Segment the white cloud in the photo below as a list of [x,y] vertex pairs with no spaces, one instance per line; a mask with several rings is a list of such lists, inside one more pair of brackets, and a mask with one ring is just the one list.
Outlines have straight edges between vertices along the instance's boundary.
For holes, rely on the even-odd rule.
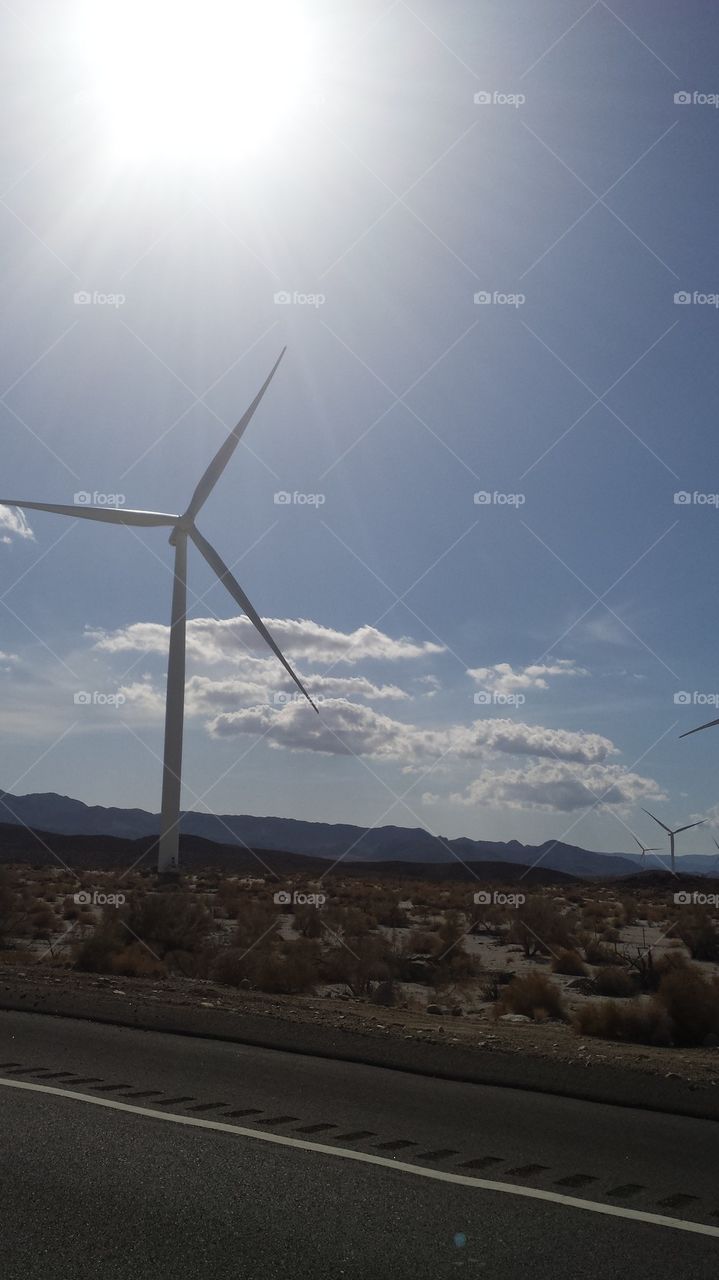
[[393,719],[369,707],[342,699],[328,699],[321,704],[321,716],[316,715],[304,700],[292,702],[277,710],[267,706],[248,708],[237,712],[218,715],[208,726],[212,736],[263,735],[270,745],[293,750],[312,751],[333,755],[364,755],[382,759],[405,760],[421,755],[431,758],[442,753],[443,740],[441,731],[421,730]]
[[438,678],[432,674],[428,674],[417,678],[415,682],[423,687],[424,691],[422,696],[426,698],[434,698],[441,689],[441,684]]
[[342,699],[328,699],[322,703],[319,719],[302,701],[292,702],[279,710],[264,706],[219,714],[208,726],[213,736],[262,735],[272,745],[295,750],[315,751],[327,754],[356,754],[396,760],[406,765],[447,755],[459,759],[485,759],[494,754],[547,757],[563,761],[593,764],[618,751],[611,741],[596,734],[561,730],[515,723],[509,720],[482,720],[468,726],[456,725],[440,728],[426,728],[399,721],[368,707]]
[[506,694],[531,688],[544,689],[549,688],[549,679],[564,676],[586,676],[590,673],[585,669],[577,666],[576,661],[571,659],[559,659],[550,664],[533,664],[516,670],[508,663],[499,663],[492,666],[468,669],[468,675],[488,691]]
[[567,761],[590,763],[601,761],[609,755],[618,754],[618,750],[610,740],[598,734],[584,731],[571,731],[527,724],[509,719],[489,719],[475,721],[473,727],[455,730],[458,741],[458,754],[471,757],[477,755],[480,747],[507,754],[554,758]]
[[11,544],[13,537],[29,540],[34,540],[34,533],[28,524],[24,514],[19,508],[0,506],[0,543]]
[[[273,659],[255,664],[259,670],[247,677],[231,675],[224,679],[214,679],[201,675],[193,675],[185,683],[185,711],[187,716],[224,712],[228,714],[257,703],[275,703],[281,706],[288,695],[301,698],[293,682],[281,671],[282,679],[277,678],[277,663]],[[309,692],[316,698],[345,693],[375,701],[408,699],[409,695],[394,685],[377,686],[363,677],[334,678],[310,675],[303,680]],[[127,705],[146,712],[164,715],[165,693],[154,686],[150,675],[145,675],[138,681],[120,687],[119,691],[124,695]],[[0,651],[0,670],[4,656]]]
[[[529,768],[487,773],[475,781],[462,793],[454,793],[448,798],[452,802],[468,806],[481,804],[516,809],[537,809],[573,813],[597,804],[615,807],[626,807],[639,800],[650,801],[666,798],[658,784],[651,779],[632,772],[619,765],[592,764],[588,766],[575,763],[541,761]],[[439,797],[428,795],[424,798],[431,803]]]
[[[366,660],[399,661],[443,653],[442,646],[428,642],[419,643],[407,638],[395,639],[373,627],[365,626],[348,633],[325,627],[309,620],[266,619],[268,628],[287,658],[318,664],[354,664]],[[207,663],[240,662],[257,653],[264,656],[267,651],[266,643],[245,616],[222,620],[203,618],[189,620],[187,626],[187,655]],[[87,634],[95,641],[95,647],[106,652],[151,652],[167,654],[169,627],[153,623],[136,623],[111,633],[90,629]]]
[[125,703],[120,705],[133,708],[154,718],[164,717],[165,705],[164,693],[154,689],[149,679],[143,678],[142,680],[125,685],[121,685],[117,692],[125,698]]

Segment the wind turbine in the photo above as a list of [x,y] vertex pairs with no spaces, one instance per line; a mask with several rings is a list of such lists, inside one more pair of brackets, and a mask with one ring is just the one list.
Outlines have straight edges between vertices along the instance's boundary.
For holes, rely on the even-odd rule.
[[633,838],[641,850],[642,862],[642,869],[645,869],[645,856],[647,852],[658,852],[660,851],[658,847],[652,847],[644,846],[632,832]]
[[673,874],[675,870],[675,836],[680,833],[696,826],[701,825],[708,820],[701,820],[686,825],[676,829],[671,829],[648,810],[642,809],[649,816],[669,834],[670,840],[670,848],[671,870]]
[[113,524],[143,527],[171,527],[169,542],[174,548],[174,570],[167,680],[160,835],[158,857],[158,873],[176,874],[178,862],[185,671],[187,588],[187,543],[190,539],[277,657],[314,710],[319,713],[303,684],[291,667],[243,590],[217,552],[196,528],[195,519],[227,465],[261,401],[285,353],[285,347],[247,410],[215,455],[199,481],[184,513],[180,515],[119,508],[49,504],[0,498],[0,504]]

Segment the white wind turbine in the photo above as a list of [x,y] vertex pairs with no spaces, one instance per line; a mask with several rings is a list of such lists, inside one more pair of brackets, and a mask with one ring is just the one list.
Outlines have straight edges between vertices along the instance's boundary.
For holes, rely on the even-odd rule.
[[645,857],[647,852],[658,852],[660,851],[658,847],[654,847],[644,846],[634,834],[632,833],[634,839],[641,851],[642,862],[641,865],[643,871],[645,868]]
[[648,810],[642,809],[649,816],[669,834],[670,840],[670,850],[671,870],[674,874],[675,868],[675,836],[680,833],[706,822],[707,820],[700,820],[675,829],[671,829]]
[[199,481],[188,506],[182,515],[118,508],[50,504],[12,499],[0,499],[0,505],[18,507],[108,523],[142,527],[171,526],[170,544],[175,547],[174,574],[167,679],[161,816],[157,872],[174,874],[178,867],[178,860],[184,703],[187,593],[187,543],[190,539],[275,654],[314,710],[318,709],[272,637],[241,587],[215,550],[196,528],[195,519],[228,463],[267,389],[285,352],[284,348],[250,406],[219,449]]

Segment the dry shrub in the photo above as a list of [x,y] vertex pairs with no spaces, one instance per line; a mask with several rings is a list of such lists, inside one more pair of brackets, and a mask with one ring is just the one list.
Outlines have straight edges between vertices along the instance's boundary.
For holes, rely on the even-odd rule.
[[17,884],[15,875],[6,869],[0,869],[0,940],[9,937],[14,931],[14,927],[17,922],[17,915],[19,904],[19,900],[17,892]]
[[636,997],[628,1001],[603,1000],[599,1002],[588,1003],[575,1011],[572,1020],[574,1028],[582,1035],[594,1036],[612,1040],[653,1045],[670,1045],[672,1041],[672,1028],[671,1021],[666,1011],[651,998]]
[[689,965],[684,968],[668,972],[663,975],[655,1000],[663,1006],[672,1022],[674,1042],[679,1045],[701,1045],[708,1036],[719,1034],[719,978],[706,979],[696,966]]
[[616,952],[612,949],[603,945],[595,938],[588,940],[585,944],[584,949],[586,961],[590,964],[602,966],[616,964],[617,960]]
[[129,903],[120,909],[106,908],[102,919],[87,939],[81,942],[75,953],[75,966],[85,971],[145,976],[167,973],[167,967],[177,969],[188,976],[194,976],[196,969],[194,960],[203,950],[211,923],[211,916],[202,900],[194,898],[188,893],[133,895]]
[[283,994],[295,994],[312,990],[319,979],[319,948],[317,942],[307,939],[300,939],[295,942],[272,947],[259,956],[254,974],[254,985],[260,990],[270,993]]
[[610,965],[599,968],[595,978],[596,990],[601,996],[627,998],[636,994],[636,985],[627,971],[617,965]]
[[425,955],[433,955],[436,944],[436,936],[426,930],[413,930],[410,936],[408,946],[409,951],[413,953]]
[[714,962],[719,961],[719,933],[709,913],[704,908],[697,908],[689,912],[681,913],[681,917],[675,926],[675,932],[686,946],[693,959]]
[[3,965],[19,966],[20,965],[29,965],[37,962],[37,954],[28,950],[18,948],[10,950],[0,950],[0,959]]
[[505,988],[499,1001],[495,1006],[494,1014],[496,1018],[507,1012],[525,1015],[536,1021],[542,1021],[548,1018],[565,1018],[565,1013],[560,989],[544,974],[540,973],[530,973],[513,979]]
[[551,901],[538,895],[531,896],[514,913],[508,935],[509,941],[520,945],[528,959],[539,953],[544,954],[558,948],[570,948],[574,942],[569,921]]
[[400,907],[397,900],[383,900],[376,906],[376,915],[379,925],[392,928],[405,928],[409,926],[410,922],[409,918],[405,909]]
[[255,989],[274,994],[294,994],[311,990],[318,981],[320,957],[318,943],[303,938],[289,943],[279,941],[275,938],[260,943],[249,951],[235,946],[222,947],[215,953],[209,966],[209,975],[213,980],[227,985],[238,986],[245,981]]
[[320,965],[320,972],[322,980],[329,983],[343,982],[355,996],[366,995],[371,992],[374,983],[387,980],[391,975],[392,954],[388,946],[382,938],[374,937],[354,938],[346,945],[341,944],[326,951],[322,957]]
[[121,937],[119,924],[106,921],[95,928],[89,937],[80,943],[75,952],[75,967],[82,971],[102,973],[111,973],[113,958],[127,946],[128,936],[126,930]]
[[162,958],[174,951],[194,953],[202,948],[212,923],[211,915],[203,901],[186,892],[176,892],[167,894],[155,893],[132,896],[128,908],[120,912],[120,918],[129,932]]
[[586,967],[579,954],[575,949],[561,949],[555,954],[551,967],[553,972],[559,974],[567,976],[585,976],[587,972]]
[[669,967],[662,978],[657,993],[650,997],[640,997],[620,1002],[610,1000],[589,1004],[576,1011],[573,1022],[580,1034],[645,1044],[689,1046],[703,1044],[708,1037],[719,1035],[719,978],[706,979],[697,967],[688,965],[682,967]]
[[109,970],[114,974],[125,976],[150,977],[166,976],[167,970],[166,965],[139,943],[133,941],[118,951],[111,954],[109,958]]
[[637,904],[634,898],[630,895],[626,895],[621,898],[622,919],[622,923],[628,926],[633,925],[637,919]]
[[397,1001],[397,993],[395,985],[392,979],[378,983],[372,992],[371,1000],[374,1004],[381,1007],[394,1007]]
[[294,917],[294,928],[301,936],[310,939],[316,939],[322,936],[323,929],[319,910],[312,906],[301,906],[296,911]]
[[515,972],[494,970],[488,972],[481,976],[480,989],[482,999],[493,1003],[499,1000],[502,993],[502,989],[515,979]]

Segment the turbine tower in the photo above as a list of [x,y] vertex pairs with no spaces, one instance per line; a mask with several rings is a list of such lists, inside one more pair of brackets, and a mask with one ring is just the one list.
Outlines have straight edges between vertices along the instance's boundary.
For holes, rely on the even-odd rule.
[[0,504],[108,523],[141,527],[168,527],[172,530],[169,541],[174,548],[174,568],[167,680],[160,835],[158,857],[158,873],[171,875],[177,872],[178,864],[185,671],[187,593],[187,544],[189,538],[274,653],[314,710],[319,713],[303,684],[286,659],[245,593],[217,552],[196,528],[195,519],[227,465],[261,401],[285,353],[285,347],[247,410],[217,452],[199,481],[186,510],[180,515],[119,508],[49,504],[0,498]]
[[669,834],[670,840],[670,849],[671,871],[675,873],[675,836],[680,833],[696,826],[701,825],[708,820],[700,820],[675,829],[671,829],[648,810],[642,809],[649,816]]
[[645,870],[645,856],[647,852],[656,852],[660,851],[658,847],[654,847],[644,846],[634,834],[632,833],[634,839],[641,851],[642,861],[642,870]]

